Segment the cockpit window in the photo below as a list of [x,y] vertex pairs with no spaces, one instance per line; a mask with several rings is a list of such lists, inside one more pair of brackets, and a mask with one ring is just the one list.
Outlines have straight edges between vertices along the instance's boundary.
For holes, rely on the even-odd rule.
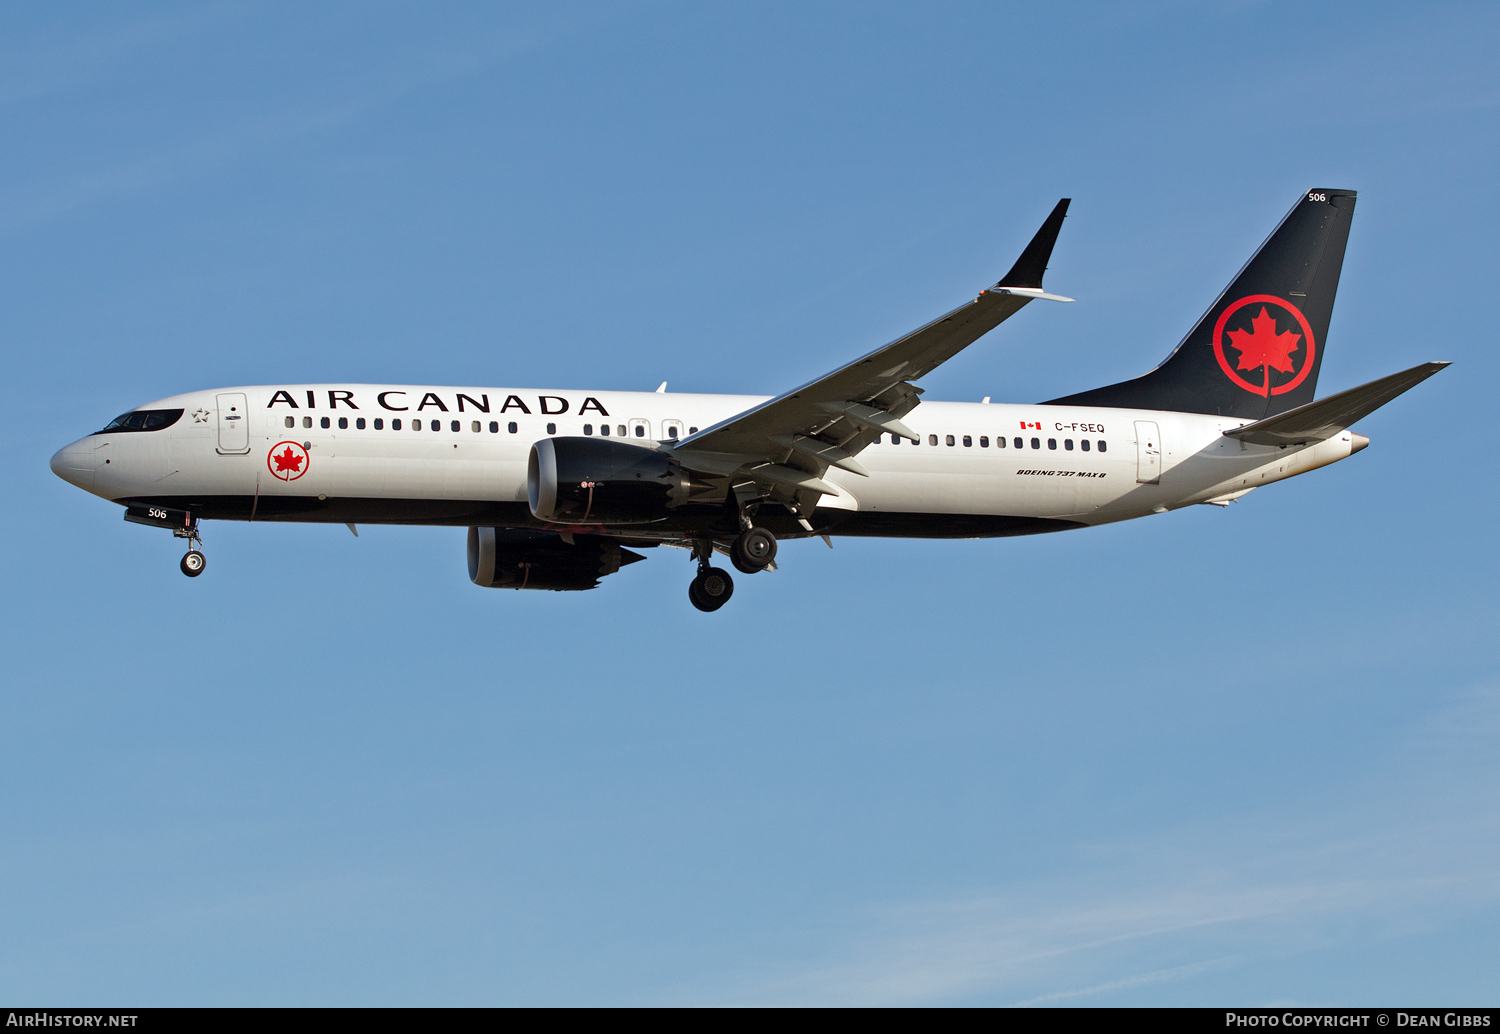
[[180,409],[149,411],[134,411],[123,414],[113,420],[96,434],[130,432],[153,431],[164,429],[173,425],[180,419],[184,411]]

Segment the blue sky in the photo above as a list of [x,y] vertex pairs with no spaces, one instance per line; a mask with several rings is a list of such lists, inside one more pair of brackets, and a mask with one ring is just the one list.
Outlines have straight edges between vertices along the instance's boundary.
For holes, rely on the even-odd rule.
[[[8,386],[0,781],[0,995],[11,1001],[80,1004],[876,1003],[881,1004],[1493,1004],[1500,937],[1500,657],[1496,647],[1493,291],[1499,11],[1488,5],[222,4],[9,5],[0,11],[0,333]],[[687,604],[685,556],[654,556],[583,594],[489,592],[466,581],[463,530],[209,525],[205,577],[178,574],[179,544],[51,476],[48,456],[121,411],[179,391],[251,382],[377,381],[776,393],[945,312],[1000,276],[1058,196],[1075,198],[1047,280],[1078,304],[1030,308],[924,381],[930,399],[1041,400],[1141,373],[1161,359],[1293,202],[1313,185],[1361,191],[1319,390],[1326,394],[1434,358],[1456,365],[1360,424],[1371,449],[1238,502],[1072,534],[980,542],[789,542],[778,573],[742,579],[728,609],[702,616]]]

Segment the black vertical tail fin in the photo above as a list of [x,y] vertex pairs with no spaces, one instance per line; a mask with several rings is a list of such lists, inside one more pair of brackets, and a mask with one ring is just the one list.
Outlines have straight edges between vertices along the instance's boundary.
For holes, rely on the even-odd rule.
[[1311,402],[1314,395],[1356,199],[1354,190],[1316,189],[1304,193],[1275,230],[1167,359],[1153,371],[1135,379],[1053,400],[1047,404],[1148,409],[1217,414],[1259,420]]

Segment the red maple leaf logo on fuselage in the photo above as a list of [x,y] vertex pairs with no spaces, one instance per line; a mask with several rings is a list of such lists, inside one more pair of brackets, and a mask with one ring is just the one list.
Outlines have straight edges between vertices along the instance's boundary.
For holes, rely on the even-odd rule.
[[1277,331],[1275,318],[1267,313],[1267,308],[1263,305],[1259,314],[1252,319],[1250,331],[1229,329],[1230,345],[1240,353],[1237,365],[1238,370],[1255,370],[1264,367],[1268,368],[1266,378],[1269,383],[1269,368],[1284,373],[1292,373],[1295,368],[1290,354],[1300,348],[1302,334]]
[[290,471],[296,471],[300,473],[303,457],[294,452],[291,447],[287,447],[284,452],[279,455],[273,456],[276,464],[275,472]]

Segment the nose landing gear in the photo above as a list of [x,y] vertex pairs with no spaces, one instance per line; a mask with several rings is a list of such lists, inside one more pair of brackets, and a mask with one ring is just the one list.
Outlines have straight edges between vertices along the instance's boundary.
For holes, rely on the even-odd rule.
[[190,517],[184,527],[174,528],[174,537],[188,539],[189,550],[180,560],[180,568],[183,574],[189,577],[198,577],[206,568],[206,557],[202,550],[203,545],[197,517]]

